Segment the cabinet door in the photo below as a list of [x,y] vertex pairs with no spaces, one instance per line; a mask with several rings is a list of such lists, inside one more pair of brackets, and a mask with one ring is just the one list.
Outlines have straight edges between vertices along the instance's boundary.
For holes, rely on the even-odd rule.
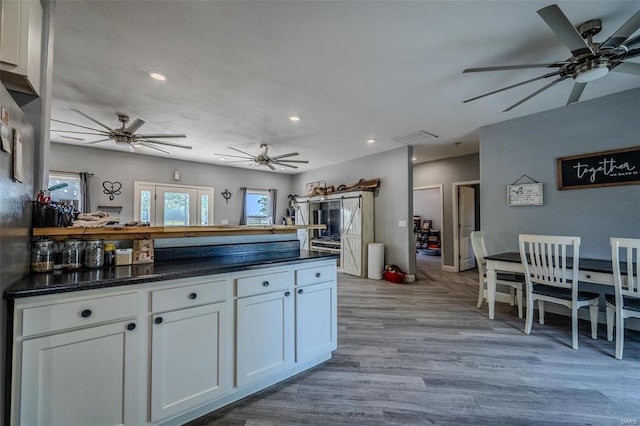
[[360,198],[343,199],[342,212],[341,254],[340,261],[340,265],[343,272],[354,275],[361,276],[362,270],[362,211]]
[[[296,213],[295,216],[295,225],[309,225],[309,204],[307,203],[295,204]],[[305,229],[298,229],[297,232],[297,237],[300,242],[300,246],[301,250],[309,250],[309,230]]]
[[296,293],[296,363],[304,362],[337,349],[337,308],[336,281],[297,288]]
[[27,340],[22,343],[22,373],[20,423],[26,425],[109,425],[138,424],[136,402],[139,398],[137,389],[139,344],[138,333],[133,322],[116,323]]
[[229,328],[231,324],[227,302],[213,304],[154,315],[152,319],[151,392],[151,413],[153,422],[181,412],[202,403],[221,397],[230,392],[232,386],[231,365],[232,342]]
[[239,388],[294,365],[294,298],[290,289],[266,294],[237,299],[237,319],[236,384]]

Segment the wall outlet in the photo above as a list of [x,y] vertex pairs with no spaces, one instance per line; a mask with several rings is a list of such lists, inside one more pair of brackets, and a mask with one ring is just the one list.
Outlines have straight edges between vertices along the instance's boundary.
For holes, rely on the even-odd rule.
[[229,221],[225,219],[221,220],[221,225],[228,225]]
[[398,227],[399,226],[401,228],[406,228],[407,226],[407,221],[401,220],[400,219]]

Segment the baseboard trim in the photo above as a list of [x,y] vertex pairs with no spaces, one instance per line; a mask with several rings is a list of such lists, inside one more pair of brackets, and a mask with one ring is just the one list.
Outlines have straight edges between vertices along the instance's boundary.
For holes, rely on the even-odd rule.
[[457,272],[454,266],[446,265],[442,265],[442,267],[441,269],[446,272]]

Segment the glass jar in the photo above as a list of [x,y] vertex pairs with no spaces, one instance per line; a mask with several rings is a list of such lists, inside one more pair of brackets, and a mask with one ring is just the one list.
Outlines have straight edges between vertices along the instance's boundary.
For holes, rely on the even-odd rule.
[[81,260],[81,248],[80,243],[76,240],[67,240],[64,245],[62,252],[62,262],[64,270],[75,270],[80,269],[82,265]]
[[53,270],[54,266],[54,250],[53,241],[49,240],[42,240],[34,242],[31,257],[31,268],[33,272],[49,272]]
[[85,247],[85,265],[89,268],[102,268],[104,261],[103,246],[103,242],[100,240],[94,240],[90,241],[87,241]]
[[111,243],[106,243],[108,244],[104,244],[104,262],[103,262],[105,267],[109,267],[114,266],[115,262],[115,244]]

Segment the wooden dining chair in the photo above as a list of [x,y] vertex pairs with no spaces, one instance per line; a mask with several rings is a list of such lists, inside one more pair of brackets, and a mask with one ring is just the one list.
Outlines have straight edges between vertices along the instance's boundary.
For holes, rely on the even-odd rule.
[[[624,335],[624,319],[629,317],[640,318],[640,287],[638,271],[640,264],[640,239],[616,238],[610,238],[614,283],[614,295],[606,294],[607,338],[610,342],[613,338],[614,318],[615,322],[616,338],[615,357],[621,360],[623,355]],[[625,261],[625,269],[621,266]]]
[[572,348],[578,350],[578,309],[585,306],[589,306],[591,325],[592,339],[597,339],[598,311],[599,294],[579,290],[578,276],[579,272],[579,255],[580,237],[533,235],[519,234],[519,246],[521,259],[525,272],[527,302],[525,328],[525,333],[530,334],[532,328],[534,312],[533,305],[535,300],[538,300],[539,318],[539,323],[544,325],[544,302],[558,303],[571,309],[572,317]]
[[[486,275],[486,248],[484,238],[484,234],[480,231],[473,231],[471,234],[471,241],[479,274],[479,290],[477,307],[480,308],[485,297],[486,285],[487,280]],[[521,275],[517,275],[512,273],[498,273],[496,283],[510,287],[510,296],[513,304],[515,290],[515,302],[518,308],[518,317],[523,319],[523,297],[524,279]]]

